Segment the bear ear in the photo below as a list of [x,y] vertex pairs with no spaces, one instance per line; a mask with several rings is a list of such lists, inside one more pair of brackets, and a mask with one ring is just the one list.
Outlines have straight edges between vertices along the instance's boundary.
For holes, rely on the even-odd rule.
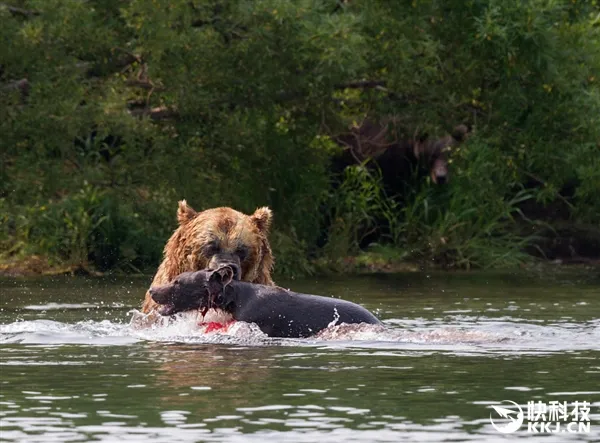
[[413,146],[413,153],[414,157],[418,159],[426,153],[427,147],[427,143],[429,138],[429,134],[425,132],[415,133],[412,140]]
[[258,227],[259,231],[266,234],[270,227],[272,219],[272,211],[267,207],[262,207],[257,209],[251,217],[251,219],[256,226]]
[[177,218],[180,225],[182,225],[188,222],[194,218],[197,214],[197,212],[187,204],[186,200],[181,200],[178,204]]
[[452,136],[456,141],[460,142],[464,140],[471,131],[471,129],[468,125],[464,124],[460,124],[453,129]]

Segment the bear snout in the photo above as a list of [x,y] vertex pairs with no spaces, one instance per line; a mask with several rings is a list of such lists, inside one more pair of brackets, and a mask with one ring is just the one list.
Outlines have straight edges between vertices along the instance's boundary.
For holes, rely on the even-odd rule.
[[440,175],[436,177],[436,181],[438,185],[442,185],[446,183],[447,179],[448,178],[444,175]]
[[442,185],[448,182],[448,163],[446,159],[443,158],[439,158],[434,161],[431,171],[431,179],[435,184]]

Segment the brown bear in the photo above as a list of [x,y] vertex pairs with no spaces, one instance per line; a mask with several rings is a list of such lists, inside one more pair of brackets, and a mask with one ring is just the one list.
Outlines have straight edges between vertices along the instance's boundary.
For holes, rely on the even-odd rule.
[[[388,198],[400,207],[405,206],[407,200],[420,185],[419,180],[428,176],[435,185],[443,185],[449,181],[449,165],[452,148],[458,145],[468,137],[471,128],[463,124],[457,126],[452,133],[440,138],[435,138],[424,135],[419,137],[409,136],[397,118],[388,116],[377,120],[366,118],[358,125],[354,125],[342,133],[332,137],[344,150],[332,159],[331,168],[332,175],[337,178],[332,182],[334,191],[342,184],[345,168],[366,162],[367,170],[380,172],[382,188]],[[380,239],[384,234],[388,220],[380,218],[374,222],[375,227],[359,228],[360,248],[366,247]],[[324,246],[329,241],[328,234],[332,221],[326,214],[325,219],[324,235],[318,239],[319,246]]]
[[[272,211],[267,207],[258,208],[250,217],[229,207],[221,207],[197,212],[183,200],[179,202],[177,217],[179,224],[164,248],[164,258],[152,282],[152,286],[163,285],[171,281],[178,275],[184,272],[206,269],[216,269],[223,265],[229,265],[234,269],[235,279],[266,285],[274,285],[271,275],[274,260],[267,236],[272,218]],[[141,312],[148,314],[158,306],[147,291]]]
[[400,126],[394,118],[387,118],[380,121],[365,119],[360,126],[352,127],[350,131],[334,138],[344,149],[343,153],[337,160],[333,168],[340,172],[347,166],[360,163],[368,159],[372,160],[370,164],[377,167],[381,170],[384,187],[388,196],[395,196],[404,192],[403,186],[412,174],[415,167],[429,175],[434,184],[443,184],[447,182],[449,177],[448,170],[450,149],[465,140],[470,130],[464,123],[456,127],[452,133],[441,138],[430,138],[426,136],[411,139],[401,136]]

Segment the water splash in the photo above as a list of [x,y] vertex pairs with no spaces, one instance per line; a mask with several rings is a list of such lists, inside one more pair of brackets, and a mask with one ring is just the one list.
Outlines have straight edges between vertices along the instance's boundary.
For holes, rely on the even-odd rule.
[[385,321],[385,325],[357,325],[337,324],[337,320],[317,335],[308,339],[280,339],[267,337],[255,324],[236,322],[226,329],[207,333],[199,324],[197,315],[192,313],[179,314],[175,321],[167,318],[161,319],[150,327],[139,327],[145,315],[133,309],[130,322],[97,321],[89,320],[70,323],[48,320],[29,320],[0,325],[0,344],[31,344],[54,345],[73,344],[105,346],[110,345],[129,345],[141,342],[158,342],[204,344],[225,344],[249,346],[330,346],[401,349],[415,349],[447,351],[459,350],[486,353],[550,353],[568,350],[600,350],[600,320],[579,324],[564,323],[558,324],[532,324],[508,317],[500,320],[496,318],[463,319],[450,325],[444,320],[428,321],[393,319]]
[[96,321],[88,320],[71,324],[48,320],[33,320],[29,321],[20,321],[0,326],[0,344],[76,344],[99,345],[129,345],[135,343],[140,340],[129,333],[129,327],[125,324],[115,323],[108,320]]

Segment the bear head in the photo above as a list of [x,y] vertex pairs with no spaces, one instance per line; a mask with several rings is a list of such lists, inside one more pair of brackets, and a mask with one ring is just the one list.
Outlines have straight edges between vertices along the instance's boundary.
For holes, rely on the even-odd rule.
[[164,257],[168,264],[168,280],[183,272],[205,269],[213,270],[225,265],[233,267],[235,279],[264,284],[272,284],[271,271],[273,264],[273,255],[267,238],[272,218],[272,211],[266,207],[259,208],[251,215],[247,215],[228,207],[221,207],[197,212],[183,200],[179,203],[177,214],[179,226],[165,246]]

